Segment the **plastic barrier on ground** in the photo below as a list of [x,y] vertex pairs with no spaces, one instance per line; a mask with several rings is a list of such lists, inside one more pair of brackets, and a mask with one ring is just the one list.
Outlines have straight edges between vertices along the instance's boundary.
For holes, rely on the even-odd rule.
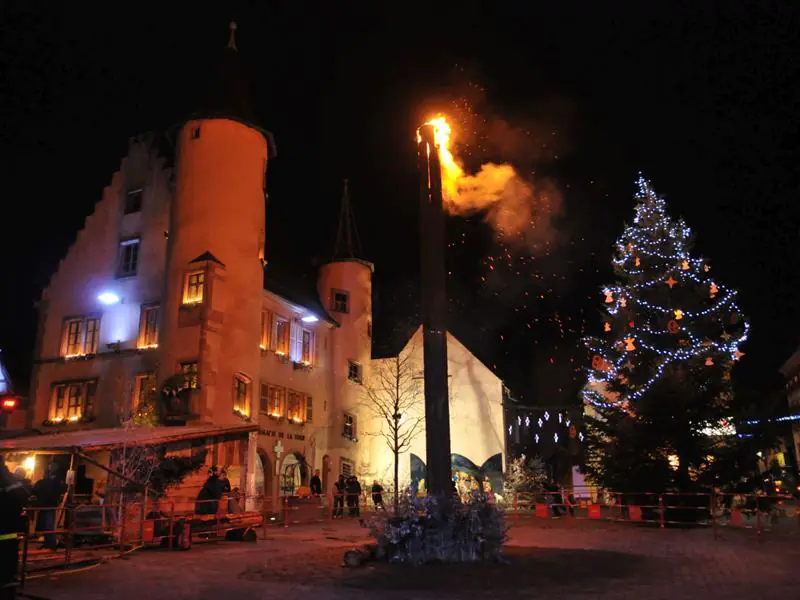
[[504,505],[512,521],[526,516],[538,519],[558,519],[565,518],[643,523],[665,527],[690,525],[708,527],[717,531],[727,527],[752,530],[756,532],[800,533],[800,499],[787,495],[730,494],[722,493],[618,493],[588,488],[584,490],[545,491],[534,493],[518,493],[505,500]]

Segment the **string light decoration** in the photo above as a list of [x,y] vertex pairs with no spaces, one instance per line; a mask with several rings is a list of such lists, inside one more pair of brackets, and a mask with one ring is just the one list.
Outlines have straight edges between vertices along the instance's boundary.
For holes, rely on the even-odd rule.
[[637,182],[633,223],[627,226],[616,242],[612,265],[620,283],[603,287],[604,300],[603,338],[584,338],[584,342],[594,357],[582,394],[584,402],[599,408],[624,405],[631,406],[676,362],[730,370],[734,360],[741,358],[740,345],[747,340],[749,324],[735,303],[736,291],[725,288],[718,280],[711,281],[707,274],[710,269],[705,259],[690,255],[692,232],[682,219],[672,219],[667,213],[665,200],[657,195],[649,182],[641,176]]
[[[712,282],[705,259],[691,254],[692,233],[684,221],[668,216],[666,202],[656,194],[648,181],[639,177],[633,222],[626,226],[617,241],[612,262],[617,282],[602,289],[616,300],[605,304],[597,328],[610,321],[612,330],[584,340],[591,356],[601,357],[602,370],[589,367],[586,382],[581,392],[584,403],[584,463],[587,474],[600,486],[621,491],[659,490],[664,489],[689,490],[696,486],[719,486],[738,481],[742,474],[736,457],[754,454],[746,435],[737,430],[751,413],[746,401],[732,394],[731,373],[735,360],[744,356],[739,346],[748,339],[749,322],[736,304],[736,291],[726,288],[717,276]],[[670,457],[679,457],[679,468],[670,468]]]

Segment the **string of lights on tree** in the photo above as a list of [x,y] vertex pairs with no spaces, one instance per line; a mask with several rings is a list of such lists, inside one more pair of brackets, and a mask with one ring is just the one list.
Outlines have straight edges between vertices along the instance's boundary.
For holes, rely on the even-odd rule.
[[[620,283],[603,288],[605,313],[602,337],[585,338],[586,345],[593,355],[587,384],[582,391],[584,401],[599,407],[619,406],[624,408],[647,392],[671,364],[699,361],[708,368],[718,363],[725,368],[724,377],[729,378],[732,364],[744,355],[739,346],[747,339],[749,326],[736,303],[736,291],[728,289],[710,275],[711,267],[705,259],[691,256],[692,233],[683,220],[669,218],[665,201],[657,195],[648,181],[640,176],[637,183],[635,214],[632,225],[627,226],[616,243],[612,264]],[[610,394],[611,384],[617,392]]]

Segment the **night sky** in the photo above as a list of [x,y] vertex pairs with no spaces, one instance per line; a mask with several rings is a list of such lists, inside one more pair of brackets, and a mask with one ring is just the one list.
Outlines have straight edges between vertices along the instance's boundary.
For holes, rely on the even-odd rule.
[[221,3],[212,11],[197,3],[116,3],[92,10],[72,4],[17,1],[3,3],[0,15],[0,133],[3,198],[0,313],[0,348],[13,376],[27,381],[35,334],[35,300],[117,168],[132,134],[168,128],[183,117],[227,41],[230,17],[238,19],[237,46],[250,74],[254,106],[262,124],[274,133],[279,154],[268,169],[267,254],[274,277],[293,278],[331,257],[343,177],[348,177],[364,255],[376,264],[376,338],[386,344],[412,321],[418,300],[418,209],[414,132],[421,120],[439,110],[451,115],[469,167],[487,160],[511,162],[522,175],[553,190],[554,206],[524,247],[499,240],[479,216],[448,219],[451,329],[528,403],[572,403],[586,359],[579,337],[600,330],[601,284],[611,279],[611,245],[633,213],[634,182],[640,170],[666,198],[672,214],[683,216],[697,236],[697,248],[725,284],[740,290],[739,306],[751,317],[752,335],[736,375],[739,384],[765,392],[777,384],[777,369],[800,342],[800,265],[798,164],[800,14],[791,2],[710,3],[568,2],[419,3],[415,2],[283,2]]

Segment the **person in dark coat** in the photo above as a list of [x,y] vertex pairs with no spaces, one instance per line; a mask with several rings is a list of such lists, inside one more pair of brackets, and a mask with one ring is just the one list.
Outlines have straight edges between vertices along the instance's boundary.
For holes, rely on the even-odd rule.
[[58,464],[50,463],[47,476],[37,482],[34,486],[32,492],[35,499],[35,506],[38,507],[36,521],[36,531],[44,534],[44,547],[54,550],[57,548],[57,540],[55,530],[57,525],[56,521],[57,509],[60,505],[62,496],[66,490],[65,484],[59,472]]
[[344,498],[346,490],[346,483],[344,475],[341,473],[334,485],[334,499],[333,518],[340,518],[343,516]]
[[322,484],[319,470],[315,470],[313,476],[311,477],[309,482],[311,494],[315,496],[318,496],[322,494]]
[[224,482],[220,480],[219,471],[216,465],[210,468],[208,472],[208,477],[197,497],[195,512],[202,515],[213,515],[217,513],[219,504],[224,488]]
[[23,511],[29,500],[29,493],[23,482],[13,475],[5,464],[4,458],[0,454],[0,598],[14,598],[15,594],[14,590],[15,580],[18,573],[19,549],[18,533],[26,531],[26,523]]
[[362,491],[360,483],[355,475],[351,475],[346,484],[347,502],[350,516],[355,517],[359,516],[359,502],[361,491]]
[[372,499],[376,510],[385,510],[384,504],[382,498],[383,488],[376,479],[375,479],[371,488]]

